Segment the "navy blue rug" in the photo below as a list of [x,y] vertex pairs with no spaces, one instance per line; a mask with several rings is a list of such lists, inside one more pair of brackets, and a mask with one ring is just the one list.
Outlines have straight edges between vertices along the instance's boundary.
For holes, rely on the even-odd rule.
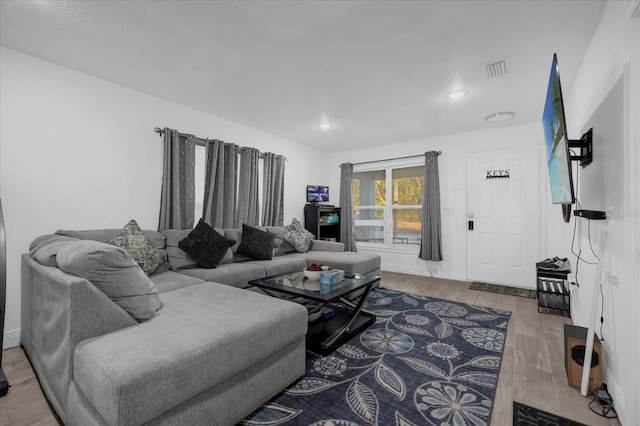
[[324,357],[308,351],[306,375],[241,422],[244,425],[295,425],[340,426],[363,425],[488,425],[490,420],[510,312],[384,289],[378,289],[369,296],[366,309],[377,313],[376,323],[344,344],[330,355]]

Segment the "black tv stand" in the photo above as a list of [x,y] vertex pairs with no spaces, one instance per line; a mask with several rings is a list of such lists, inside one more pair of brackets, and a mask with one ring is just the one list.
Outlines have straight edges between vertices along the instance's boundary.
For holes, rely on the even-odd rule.
[[341,211],[341,207],[335,207],[322,204],[306,204],[304,210],[305,228],[316,236],[316,239],[340,242],[340,233]]
[[570,159],[573,161],[579,161],[581,166],[584,168],[588,165],[592,163],[593,159],[593,142],[592,140],[593,128],[591,128],[578,140],[568,140],[569,148],[580,148],[580,155],[570,155]]

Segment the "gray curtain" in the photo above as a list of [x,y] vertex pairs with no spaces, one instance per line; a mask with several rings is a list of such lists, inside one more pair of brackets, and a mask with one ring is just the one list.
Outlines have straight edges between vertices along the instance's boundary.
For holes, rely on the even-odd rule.
[[441,242],[441,227],[440,204],[439,176],[438,165],[438,153],[434,151],[425,152],[425,167],[423,193],[422,216],[421,242],[420,247],[419,258],[424,260],[435,261],[442,261]]
[[252,148],[240,148],[240,164],[238,190],[238,198],[237,202],[238,206],[237,224],[233,227],[238,227],[244,224],[255,226],[259,224],[258,176],[259,150]]
[[225,143],[223,148],[224,154],[224,175],[223,192],[225,199],[223,210],[223,228],[237,228],[239,225],[237,208],[238,204],[238,151],[239,147],[235,144],[231,143]]
[[279,226],[283,225],[284,197],[284,182],[285,158],[280,155],[276,155],[272,153],[267,153],[264,155],[263,172],[263,180],[262,184],[263,190],[263,207],[262,226]]
[[206,147],[206,163],[203,217],[212,227],[227,228],[236,227],[236,211],[237,159],[236,148],[235,144],[226,144],[218,140],[208,140]]
[[195,208],[195,185],[194,181],[195,159],[195,139],[190,136],[180,136],[176,130],[164,128],[164,151],[162,185],[160,210],[158,230],[162,231],[166,229],[186,229],[193,228]]
[[354,230],[353,199],[353,164],[350,163],[340,164],[341,169],[340,188],[340,197],[339,199],[341,210],[340,238],[345,247],[345,251],[357,252]]

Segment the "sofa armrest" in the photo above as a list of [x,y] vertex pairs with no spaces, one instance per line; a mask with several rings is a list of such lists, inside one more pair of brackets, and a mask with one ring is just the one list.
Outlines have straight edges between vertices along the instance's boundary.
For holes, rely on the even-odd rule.
[[67,395],[72,373],[73,354],[76,344],[86,339],[138,324],[134,319],[87,280],[64,272],[55,267],[45,266],[35,261],[27,253],[22,258],[22,280],[21,343],[28,355],[45,393],[63,422],[66,422]]
[[343,252],[344,252],[344,243],[322,240],[313,240],[310,250],[315,251]]

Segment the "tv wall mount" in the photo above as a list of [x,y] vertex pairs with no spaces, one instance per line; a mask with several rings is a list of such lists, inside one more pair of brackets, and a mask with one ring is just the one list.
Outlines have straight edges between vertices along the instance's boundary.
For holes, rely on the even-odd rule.
[[592,140],[593,128],[590,128],[586,133],[582,135],[581,139],[577,140],[568,140],[569,148],[580,148],[580,151],[579,155],[570,155],[570,159],[573,161],[579,161],[582,168],[584,168],[588,165],[592,163],[593,159],[593,142]]

